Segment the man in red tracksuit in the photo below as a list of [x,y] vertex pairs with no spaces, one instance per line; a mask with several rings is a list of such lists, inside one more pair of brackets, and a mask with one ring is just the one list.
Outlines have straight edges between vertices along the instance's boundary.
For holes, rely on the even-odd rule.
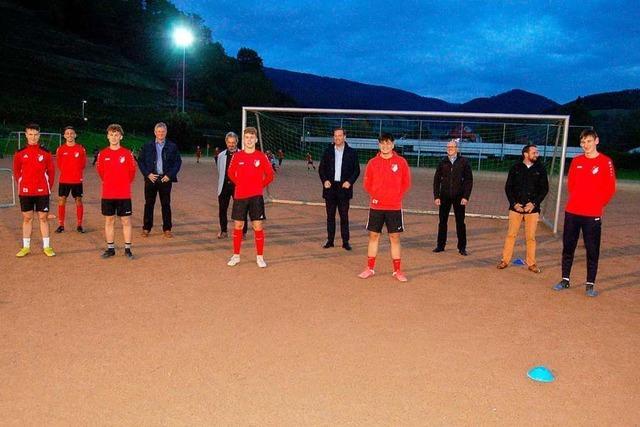
[[374,268],[379,244],[379,240],[383,225],[386,225],[389,236],[393,266],[393,277],[402,282],[406,282],[407,278],[401,270],[401,254],[400,233],[404,231],[402,208],[402,199],[411,186],[410,170],[405,159],[394,152],[394,139],[392,135],[384,133],[379,138],[379,153],[367,163],[364,179],[364,189],[370,196],[370,209],[367,227],[369,231],[368,254],[367,266],[363,272],[359,274],[359,278],[366,279],[375,275]]
[[65,143],[58,148],[56,152],[56,163],[60,171],[58,195],[58,214],[59,226],[56,230],[56,234],[64,232],[66,209],[66,201],[70,193],[75,198],[77,222],[77,231],[81,233],[85,233],[82,225],[83,217],[83,206],[82,202],[83,190],[83,174],[86,164],[86,152],[84,147],[76,142],[76,133],[73,127],[67,126],[64,130]]
[[595,288],[595,283],[598,267],[603,210],[615,193],[616,182],[614,166],[610,158],[597,151],[599,140],[597,133],[593,130],[584,130],[580,136],[580,144],[585,154],[576,157],[572,160],[568,176],[568,200],[566,205],[563,231],[562,280],[553,287],[554,290],[564,290],[570,288],[570,274],[579,235],[582,230],[587,259],[586,296],[595,297],[598,293]]
[[22,228],[23,234],[23,246],[15,256],[22,258],[30,253],[30,244],[34,211],[37,212],[43,243],[43,251],[49,258],[56,255],[50,244],[48,216],[49,212],[49,195],[54,182],[55,172],[55,166],[50,152],[39,145],[40,129],[37,124],[27,124],[25,131],[27,142],[26,146],[16,152],[13,162],[13,175],[18,187],[21,210],[23,218]]
[[119,216],[121,220],[125,245],[124,255],[129,259],[135,258],[131,251],[132,226],[131,221],[132,210],[131,193],[131,185],[135,178],[136,168],[136,162],[131,151],[120,145],[123,135],[123,128],[117,124],[110,124],[107,129],[107,137],[110,145],[99,153],[96,169],[102,181],[102,194],[101,207],[102,213],[105,218],[105,236],[107,244],[107,248],[102,255],[103,258],[109,258],[115,255],[114,233],[115,215]]
[[240,252],[243,234],[243,227],[248,213],[254,231],[256,251],[256,263],[261,268],[265,268],[267,265],[263,258],[264,240],[263,222],[266,218],[264,206],[263,189],[274,179],[274,173],[268,158],[264,153],[256,150],[257,136],[257,129],[248,126],[243,133],[243,150],[234,154],[228,169],[228,177],[235,185],[233,198],[232,217],[234,221],[233,244],[233,254],[227,264],[229,266],[236,266],[240,261]]

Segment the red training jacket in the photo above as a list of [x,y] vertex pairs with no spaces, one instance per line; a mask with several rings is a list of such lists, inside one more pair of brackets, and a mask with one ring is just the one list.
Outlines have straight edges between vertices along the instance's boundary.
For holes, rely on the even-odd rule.
[[99,175],[102,180],[102,199],[131,199],[131,183],[134,181],[136,172],[136,162],[130,150],[121,147],[115,151],[108,147],[99,152],[96,168]]
[[258,150],[248,155],[245,151],[239,151],[234,154],[228,169],[228,175],[231,180],[235,184],[234,199],[243,199],[263,195],[263,189],[273,181],[274,175],[272,167],[266,155]]
[[27,145],[16,152],[13,161],[13,174],[18,186],[20,196],[48,196],[54,183],[55,173],[55,166],[50,152],[44,148],[38,145]]
[[594,217],[598,217],[602,215],[604,208],[615,194],[616,188],[616,180],[614,167],[611,159],[600,152],[596,158],[588,158],[583,155],[575,157],[571,162],[568,178],[568,200],[565,210],[573,214]]
[[83,146],[77,143],[73,146],[69,146],[65,143],[59,147],[56,152],[56,160],[57,166],[60,172],[59,182],[63,184],[78,184],[83,182],[83,174],[86,164],[86,152]]
[[366,167],[363,184],[365,190],[370,196],[370,208],[376,210],[398,210],[402,209],[402,200],[404,195],[409,189],[411,185],[411,179],[409,166],[404,158],[393,152],[391,158],[387,159],[382,158],[379,153],[369,161]]

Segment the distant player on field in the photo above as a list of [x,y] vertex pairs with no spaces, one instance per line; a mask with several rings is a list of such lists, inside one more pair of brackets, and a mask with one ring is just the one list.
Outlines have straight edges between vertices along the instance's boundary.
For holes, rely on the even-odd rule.
[[66,203],[69,193],[74,197],[76,208],[77,226],[76,230],[81,233],[85,233],[82,225],[83,219],[83,206],[82,202],[83,192],[83,174],[87,161],[85,148],[76,142],[76,133],[73,127],[69,126],[64,128],[64,133],[65,143],[59,147],[56,152],[56,162],[60,173],[58,195],[58,216],[59,226],[56,230],[56,233],[62,233],[65,229]]
[[615,193],[616,185],[615,170],[611,159],[598,151],[599,137],[593,129],[583,130],[580,136],[580,145],[585,154],[575,157],[571,162],[568,177],[568,200],[566,205],[563,232],[562,271],[562,280],[553,287],[554,290],[564,290],[570,288],[570,274],[579,235],[582,230],[587,262],[586,295],[593,298],[599,294],[595,289],[595,282],[598,268],[603,210]]
[[314,171],[316,170],[315,166],[313,162],[313,158],[311,154],[308,152],[307,151],[305,158],[307,162],[307,170],[310,171],[312,167]]
[[274,172],[266,155],[255,148],[257,140],[257,129],[248,126],[243,133],[243,150],[236,153],[233,157],[228,169],[228,176],[235,185],[233,198],[232,217],[234,221],[233,244],[233,254],[227,264],[229,266],[236,266],[240,261],[240,253],[243,234],[243,228],[247,214],[251,220],[255,238],[256,254],[256,262],[259,267],[264,269],[267,265],[263,258],[264,238],[263,222],[266,218],[264,205],[263,190],[274,179]]
[[105,236],[107,244],[107,248],[102,255],[103,258],[109,258],[115,255],[115,246],[114,242],[115,234],[114,228],[116,215],[120,217],[122,223],[125,246],[125,256],[130,259],[134,258],[131,249],[132,230],[131,217],[132,213],[131,192],[131,184],[135,178],[136,168],[136,162],[131,151],[121,146],[120,144],[124,134],[121,126],[117,124],[110,124],[107,129],[107,137],[110,145],[99,153],[96,169],[102,181],[102,194],[101,207],[102,213],[105,218]]
[[394,152],[394,137],[390,134],[384,133],[379,138],[379,153],[367,163],[364,179],[364,189],[370,196],[370,209],[367,227],[369,231],[368,254],[367,266],[363,272],[359,274],[359,278],[366,279],[375,274],[374,270],[381,232],[384,224],[386,225],[389,236],[393,266],[393,277],[402,282],[406,282],[407,278],[401,270],[401,252],[400,233],[404,231],[402,208],[402,199],[411,186],[411,179],[409,167],[405,159]]
[[56,256],[50,244],[48,216],[49,210],[49,197],[55,175],[55,166],[50,152],[39,145],[40,129],[37,124],[27,124],[25,131],[27,144],[16,152],[13,162],[13,174],[19,190],[19,196],[22,215],[23,246],[15,256],[24,257],[30,253],[30,244],[34,211],[37,212],[43,243],[43,252],[49,257]]

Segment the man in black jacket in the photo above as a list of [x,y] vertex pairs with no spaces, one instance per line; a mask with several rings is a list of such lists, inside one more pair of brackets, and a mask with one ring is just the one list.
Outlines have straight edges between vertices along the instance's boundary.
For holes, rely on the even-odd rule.
[[447,144],[447,156],[441,161],[436,170],[433,183],[434,201],[439,208],[439,220],[437,245],[433,252],[444,252],[447,238],[448,218],[452,205],[454,210],[458,243],[458,250],[461,255],[467,256],[466,247],[467,243],[466,238],[465,211],[473,186],[473,179],[471,167],[467,159],[458,154],[458,139],[452,139]]
[[525,222],[526,259],[529,271],[536,273],[541,271],[537,265],[535,256],[536,246],[535,236],[540,210],[540,206],[548,192],[548,179],[545,167],[542,163],[537,161],[539,154],[536,145],[528,144],[522,150],[523,160],[517,163],[510,169],[505,187],[505,192],[509,202],[509,221],[508,230],[503,249],[502,259],[496,268],[503,269],[508,266],[512,256],[516,238],[522,221]]
[[158,122],[154,128],[155,140],[144,144],[138,158],[138,166],[144,178],[145,188],[145,203],[142,236],[147,238],[153,226],[153,215],[156,196],[159,195],[162,210],[163,228],[163,235],[169,238],[173,237],[171,230],[172,226],[170,199],[172,183],[177,181],[177,175],[180,169],[182,161],[176,143],[166,140],[167,128],[166,123]]
[[323,197],[325,201],[327,216],[327,240],[323,247],[329,248],[334,246],[336,223],[335,217],[337,208],[340,218],[342,246],[345,250],[351,250],[348,215],[350,200],[353,195],[353,186],[360,173],[360,169],[357,152],[346,143],[346,134],[343,128],[336,128],[333,132],[333,144],[326,149],[321,159],[318,170],[323,186]]

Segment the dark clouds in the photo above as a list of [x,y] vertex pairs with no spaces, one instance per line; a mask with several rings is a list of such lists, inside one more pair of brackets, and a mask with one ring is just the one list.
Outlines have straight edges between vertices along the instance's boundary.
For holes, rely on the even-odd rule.
[[221,42],[230,55],[234,55],[241,46],[257,50],[267,66],[394,87],[452,102],[462,102],[478,96],[490,96],[516,87],[541,94],[559,102],[566,102],[580,95],[640,87],[640,2],[636,1],[437,1],[299,1],[283,0],[276,2],[238,1],[174,0],[180,10],[200,14],[212,30],[214,39]]

